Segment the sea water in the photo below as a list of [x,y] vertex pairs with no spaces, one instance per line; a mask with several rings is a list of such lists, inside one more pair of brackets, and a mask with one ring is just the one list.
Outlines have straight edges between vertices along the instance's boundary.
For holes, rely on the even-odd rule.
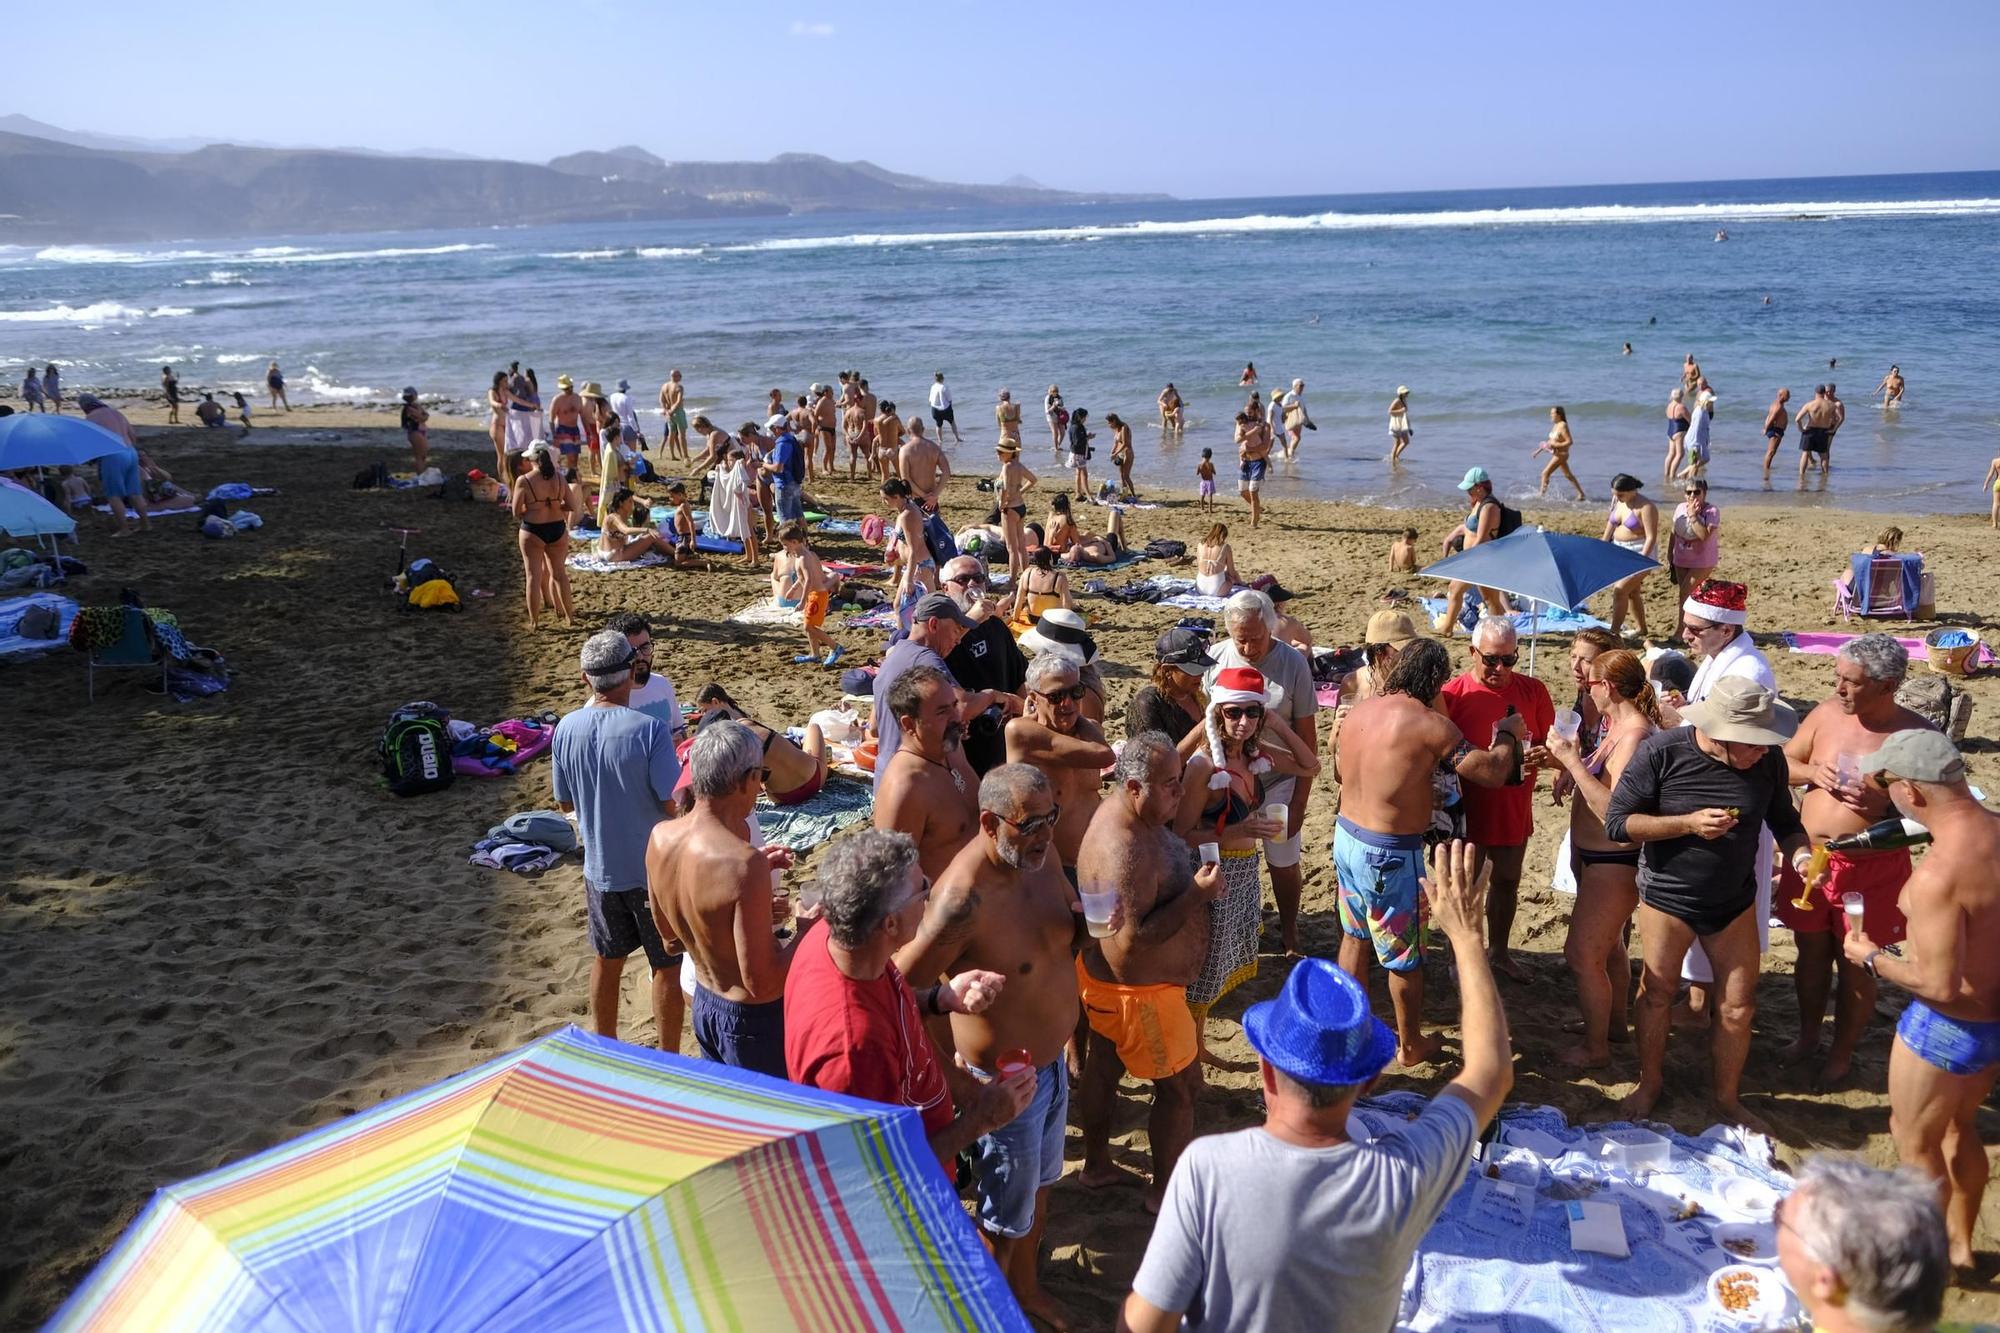
[[[1060,473],[1042,418],[1043,391],[1059,383],[1069,406],[1134,423],[1140,484],[1192,487],[1200,448],[1214,447],[1225,494],[1235,477],[1230,431],[1244,362],[1255,361],[1265,393],[1301,376],[1318,428],[1266,486],[1272,502],[1307,494],[1401,504],[1450,502],[1467,465],[1487,466],[1507,496],[1531,496],[1551,405],[1565,406],[1577,442],[1570,459],[1596,503],[1617,470],[1655,479],[1666,447],[1664,404],[1692,352],[1718,393],[1711,480],[1719,501],[1761,498],[1762,420],[1777,387],[1790,386],[1796,411],[1819,381],[1836,380],[1849,411],[1829,485],[1804,499],[1887,510],[1984,511],[1978,479],[2000,446],[1994,330],[2000,327],[2000,172],[1159,203],[752,220],[581,225],[233,241],[0,247],[0,371],[17,380],[26,361],[63,363],[67,386],[154,388],[160,364],[176,365],[184,388],[260,389],[266,361],[281,361],[295,401],[386,402],[406,383],[448,407],[476,412],[493,371],[516,359],[536,368],[547,395],[559,373],[612,386],[629,378],[657,435],[656,390],[670,367],[683,369],[691,407],[730,429],[761,416],[769,388],[793,396],[852,367],[905,413],[924,413],[933,370],[945,371],[967,444],[952,451],[962,474],[992,468],[992,401],[1002,386],[1023,406],[1029,466]],[[1415,439],[1400,469],[1387,465],[1386,408],[1397,385],[1408,384]],[[1185,437],[1163,439],[1153,402],[1171,380],[1190,404]],[[1796,430],[1777,459],[1770,499],[1796,503]],[[1892,362],[1909,381],[1906,405],[1883,412],[1869,394]],[[1093,479],[1109,472],[1109,432],[1099,429]]]

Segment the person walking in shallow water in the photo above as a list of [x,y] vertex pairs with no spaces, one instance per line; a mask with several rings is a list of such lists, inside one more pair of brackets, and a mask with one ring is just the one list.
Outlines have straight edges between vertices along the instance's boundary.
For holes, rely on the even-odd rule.
[[271,408],[275,410],[282,405],[286,412],[291,411],[285,387],[285,380],[278,361],[274,359],[268,365],[266,375],[267,390],[271,400]]
[[1550,411],[1552,425],[1548,438],[1532,452],[1531,456],[1547,451],[1550,455],[1550,460],[1541,473],[1538,494],[1545,496],[1551,479],[1559,470],[1576,490],[1576,497],[1579,501],[1587,499],[1584,489],[1569,466],[1568,457],[1573,441],[1563,406],[1554,406]]

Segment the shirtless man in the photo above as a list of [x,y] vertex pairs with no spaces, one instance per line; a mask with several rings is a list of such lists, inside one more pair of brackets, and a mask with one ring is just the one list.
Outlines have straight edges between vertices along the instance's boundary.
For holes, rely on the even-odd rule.
[[1157,398],[1161,427],[1164,432],[1179,433],[1184,429],[1183,401],[1174,385],[1170,381]]
[[895,962],[916,987],[972,968],[995,972],[1006,978],[999,998],[981,1015],[952,1014],[951,1029],[957,1058],[982,1080],[1024,1064],[1038,1071],[1035,1097],[1020,1117],[977,1142],[973,1150],[978,1216],[997,1262],[1022,1308],[1059,1330],[1068,1328],[1065,1311],[1039,1287],[1037,1266],[1049,1187],[1061,1176],[1069,1087],[1064,1049],[1078,1022],[1079,1004],[1074,958],[1087,936],[1076,893],[1057,871],[1050,854],[1059,818],[1056,793],[1039,771],[1011,762],[991,770],[979,785],[977,833],[934,882],[931,899],[915,938],[896,953]]
[[895,403],[889,400],[882,400],[872,420],[873,444],[878,473],[884,481],[897,476],[904,431]]
[[[1877,632],[1850,641],[1837,654],[1835,692],[1807,716],[1785,749],[1791,783],[1808,787],[1800,814],[1813,846],[1856,832],[1891,814],[1889,800],[1879,787],[1861,782],[1856,759],[1876,751],[1892,733],[1929,728],[1923,717],[1897,704],[1894,698],[1907,673],[1908,653],[1891,635]],[[1864,901],[1864,929],[1879,945],[1899,944],[1905,937],[1905,920],[1896,903],[1912,869],[1909,850],[1832,852],[1824,877],[1805,892],[1812,906],[1799,909],[1788,892],[1773,894],[1775,912],[1793,932],[1799,955],[1793,974],[1801,1018],[1799,1036],[1779,1053],[1780,1064],[1793,1065],[1816,1055],[1839,939],[1849,922],[1842,905],[1845,893],[1859,893]],[[1833,1087],[1848,1075],[1853,1054],[1874,1012],[1877,989],[1872,974],[1840,957],[1833,1043],[1812,1084],[1815,1092]]]
[[566,479],[574,482],[576,478],[576,464],[582,450],[584,401],[574,390],[572,378],[565,373],[558,378],[559,393],[551,402],[548,409],[551,426],[551,442],[559,452]]
[[692,1028],[703,1058],[786,1078],[783,1033],[783,986],[795,940],[781,946],[774,935],[773,873],[792,864],[792,851],[781,847],[752,848],[748,826],[762,787],[763,749],[751,729],[734,721],[713,723],[700,730],[690,751],[694,804],[690,814],[655,825],[646,855],[649,904],[662,940],[678,943],[694,961],[698,980],[692,1007]]
[[831,476],[834,466],[838,435],[837,420],[838,408],[833,394],[823,385],[816,385],[816,393],[811,404],[814,427],[822,455],[820,469]]
[[943,449],[926,435],[924,423],[920,417],[913,415],[908,422],[909,439],[901,448],[898,466],[900,474],[911,486],[920,505],[928,509],[935,509],[940,499],[943,486],[950,478],[951,472],[949,460]]
[[1905,387],[1905,382],[1897,365],[1892,364],[1888,372],[1870,396],[1882,395],[1881,407],[1892,408],[1900,406]]
[[914,666],[896,677],[882,703],[900,724],[900,742],[893,754],[877,756],[880,768],[873,813],[874,828],[904,832],[916,842],[922,871],[934,881],[974,835],[978,822],[977,779],[963,753],[960,691],[947,672],[932,666]]
[[1763,476],[1768,481],[1772,464],[1790,423],[1790,414],[1788,406],[1790,395],[1788,388],[1779,388],[1764,422],[1764,432],[1767,439],[1767,448],[1763,465]]
[[1990,1169],[1975,1121],[2000,1072],[2000,953],[1989,945],[2000,933],[2000,884],[1992,873],[2000,858],[2000,821],[1970,793],[1962,760],[1947,738],[1933,730],[1896,733],[1858,763],[1864,780],[1885,791],[1892,802],[1930,830],[1934,839],[1903,890],[1900,906],[1908,919],[1908,937],[1898,958],[1860,930],[1847,932],[1844,956],[1913,996],[1899,1023],[1889,1065],[1891,1128],[1901,1159],[1939,1181],[1953,1266],[1971,1269],[1973,1235]]
[[850,398],[842,407],[843,431],[849,453],[849,482],[855,482],[857,465],[865,463],[873,472],[873,463],[868,442],[868,422],[858,398]]
[[1268,461],[1272,448],[1272,436],[1267,425],[1245,413],[1238,416],[1235,435],[1239,457],[1239,493],[1249,506],[1253,530],[1258,527],[1261,517],[1261,492],[1268,468]]
[[1099,804],[1102,773],[1116,758],[1098,726],[1082,716],[1080,705],[1084,693],[1078,661],[1058,652],[1041,652],[1028,663],[1025,680],[1025,713],[1007,723],[1005,730],[1008,763],[1031,765],[1049,780],[1062,813],[1054,839],[1063,872],[1076,884],[1078,859],[1085,834]]
[[1818,385],[1814,398],[1799,411],[1795,420],[1800,433],[1799,444],[1800,452],[1798,478],[1803,483],[1809,464],[1816,458],[1822,475],[1830,470],[1830,452],[1835,423],[1835,411],[1828,397],[1829,386]]
[[1427,1062],[1441,1050],[1442,1040],[1421,1030],[1424,929],[1420,906],[1424,835],[1432,826],[1434,776],[1442,765],[1481,785],[1501,786],[1511,769],[1513,750],[1505,736],[1524,737],[1520,715],[1503,718],[1488,748],[1475,748],[1435,703],[1451,672],[1449,652],[1435,640],[1417,639],[1403,648],[1380,692],[1355,705],[1340,727],[1336,759],[1342,804],[1333,847],[1343,936],[1338,964],[1366,988],[1369,980],[1369,948],[1389,973],[1389,988],[1395,1014],[1399,1062],[1406,1068]]
[[1145,1206],[1156,1214],[1176,1161],[1193,1135],[1195,1098],[1202,1085],[1196,1028],[1184,988],[1198,976],[1209,942],[1211,915],[1208,908],[1225,886],[1218,863],[1193,872],[1188,845],[1171,828],[1181,800],[1184,764],[1171,737],[1153,730],[1128,739],[1113,774],[1114,790],[1096,809],[1079,863],[1080,882],[1096,892],[1116,889],[1122,916],[1118,928],[1086,949],[1077,962],[1081,1001],[1092,1034],[1077,1099],[1084,1142],[1083,1185],[1093,1189],[1134,1179],[1110,1160],[1110,1120],[1121,1077],[1126,1073],[1153,1085],[1148,1130],[1153,1169]]
[[795,405],[788,415],[788,425],[801,450],[806,471],[805,480],[810,481],[815,477],[815,462],[813,446],[816,428],[816,418],[808,394],[796,397]]
[[670,370],[669,378],[662,386],[659,398],[662,411],[666,419],[667,443],[670,458],[684,460],[689,459],[688,436],[688,417],[685,407],[685,395],[680,369]]
[[850,380],[860,409],[863,423],[863,438],[871,458],[875,455],[877,446],[876,419],[878,412],[878,399],[869,389],[867,381],[856,374]]

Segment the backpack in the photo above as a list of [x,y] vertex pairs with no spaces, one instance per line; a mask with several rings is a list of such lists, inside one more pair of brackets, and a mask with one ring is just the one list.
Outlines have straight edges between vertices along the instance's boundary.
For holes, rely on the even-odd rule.
[[378,461],[356,474],[352,482],[352,488],[358,490],[388,488],[390,480],[390,475],[386,466],[383,462]]
[[941,514],[934,511],[925,515],[923,521],[923,534],[928,553],[939,569],[959,554],[953,534]]
[[1174,560],[1185,557],[1187,549],[1185,542],[1177,539],[1155,538],[1148,541],[1144,549],[1146,555],[1154,558]]
[[513,815],[489,829],[487,837],[536,844],[564,853],[574,852],[579,844],[575,828],[560,812],[549,810],[536,810]]
[[378,745],[385,783],[393,794],[406,797],[449,788],[455,777],[451,759],[451,740],[448,728],[449,712],[432,702],[410,702],[392,713]]
[[1495,499],[1490,501],[1499,507],[1500,515],[1495,538],[1504,537],[1516,531],[1521,527],[1523,520],[1521,512]]

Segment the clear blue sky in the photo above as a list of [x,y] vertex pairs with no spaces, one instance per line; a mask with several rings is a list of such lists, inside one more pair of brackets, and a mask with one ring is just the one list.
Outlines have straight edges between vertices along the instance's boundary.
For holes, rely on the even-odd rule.
[[2000,168],[2000,2],[1984,0],[1862,4],[1839,0],[1631,5],[1612,0],[1515,4],[1446,0],[1223,3],[990,0],[711,0],[696,4],[640,0],[344,0],[336,5],[234,0],[168,6],[101,0],[78,11],[40,55],[22,27],[0,106],[69,128],[148,136],[198,135],[302,144],[443,148],[530,160],[632,142],[672,159],[757,159],[796,149],[948,179],[994,181],[1018,172],[1063,187],[1163,191],[1190,197]]

